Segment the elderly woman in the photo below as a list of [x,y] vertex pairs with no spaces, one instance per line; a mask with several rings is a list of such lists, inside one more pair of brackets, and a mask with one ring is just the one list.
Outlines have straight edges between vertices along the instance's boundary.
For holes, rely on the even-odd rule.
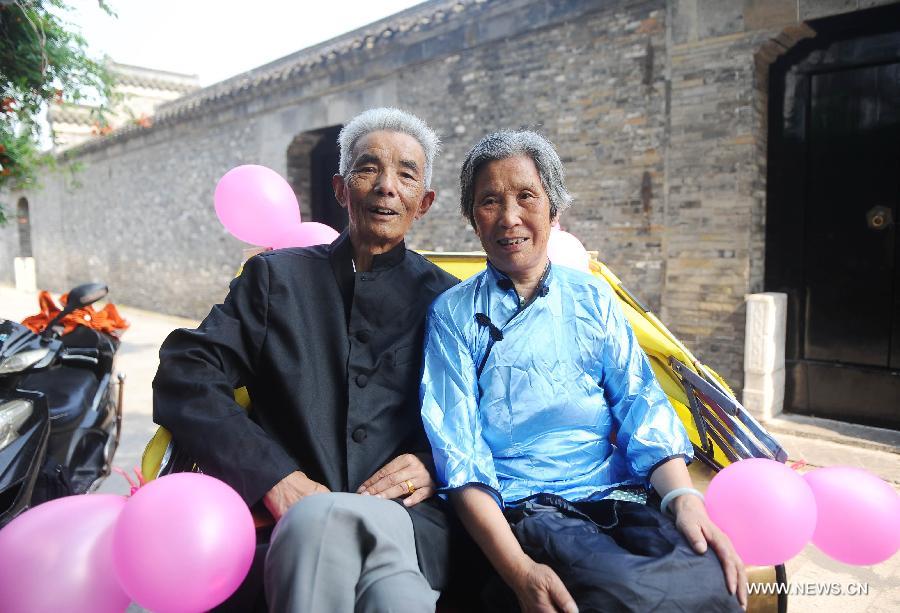
[[[693,488],[686,466],[693,452],[687,435],[656,379],[608,285],[594,276],[548,263],[547,246],[552,224],[572,200],[563,183],[562,163],[549,141],[534,132],[504,132],[487,135],[469,152],[461,172],[461,206],[488,255],[488,269],[443,293],[432,306],[427,326],[422,391],[424,424],[433,449],[439,485],[449,494],[465,526],[526,611],[732,611],[746,605],[746,582],[743,567],[726,536],[709,520],[700,493]],[[660,508],[647,502],[653,492],[662,498]]]

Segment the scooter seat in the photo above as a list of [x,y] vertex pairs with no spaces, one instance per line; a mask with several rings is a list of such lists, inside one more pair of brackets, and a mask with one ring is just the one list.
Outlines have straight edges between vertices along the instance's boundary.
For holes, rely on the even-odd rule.
[[24,377],[20,384],[20,388],[42,392],[47,396],[51,428],[58,428],[79,420],[90,408],[99,385],[99,381],[90,369],[67,366],[61,366],[55,369],[33,373]]

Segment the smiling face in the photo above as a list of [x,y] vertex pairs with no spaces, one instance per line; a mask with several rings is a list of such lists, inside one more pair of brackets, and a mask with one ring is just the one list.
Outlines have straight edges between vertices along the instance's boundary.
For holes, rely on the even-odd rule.
[[473,214],[476,232],[491,263],[505,273],[517,284],[529,285],[540,277],[544,270],[547,260],[547,246],[551,228],[550,203],[535,165],[529,156],[521,155],[509,158],[487,162],[478,169],[474,182],[474,203]]
[[389,131],[376,131],[361,137],[353,147],[350,168],[346,178],[339,175],[333,176],[333,186],[339,203],[348,209],[350,238],[355,249],[375,254],[386,252],[401,242],[414,221],[426,213],[434,198],[434,192],[426,189],[424,184],[425,154],[419,142],[413,137],[404,133]]

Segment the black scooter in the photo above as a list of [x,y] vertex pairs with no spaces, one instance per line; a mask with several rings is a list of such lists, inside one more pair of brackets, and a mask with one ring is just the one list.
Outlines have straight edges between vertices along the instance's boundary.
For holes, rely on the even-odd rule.
[[0,529],[26,509],[51,499],[94,491],[110,472],[112,459],[120,440],[124,375],[119,374],[116,382],[112,380],[115,355],[119,345],[118,338],[81,326],[63,337],[58,322],[77,308],[89,305],[106,296],[108,288],[100,284],[85,284],[70,290],[66,306],[39,335],[19,323],[0,319]]

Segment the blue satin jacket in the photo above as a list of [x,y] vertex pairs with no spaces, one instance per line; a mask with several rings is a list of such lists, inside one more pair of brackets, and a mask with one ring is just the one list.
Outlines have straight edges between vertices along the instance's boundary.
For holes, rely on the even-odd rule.
[[489,490],[501,506],[546,491],[573,501],[602,498],[618,487],[629,485],[647,486],[649,475],[659,464],[676,456],[692,459],[692,448],[686,432],[657,381],[608,283],[592,275],[560,266],[551,266],[531,303],[522,304],[509,278],[489,264],[485,271],[444,292],[432,305],[427,322],[421,395],[423,422],[433,450],[439,487],[444,491],[475,483]]

